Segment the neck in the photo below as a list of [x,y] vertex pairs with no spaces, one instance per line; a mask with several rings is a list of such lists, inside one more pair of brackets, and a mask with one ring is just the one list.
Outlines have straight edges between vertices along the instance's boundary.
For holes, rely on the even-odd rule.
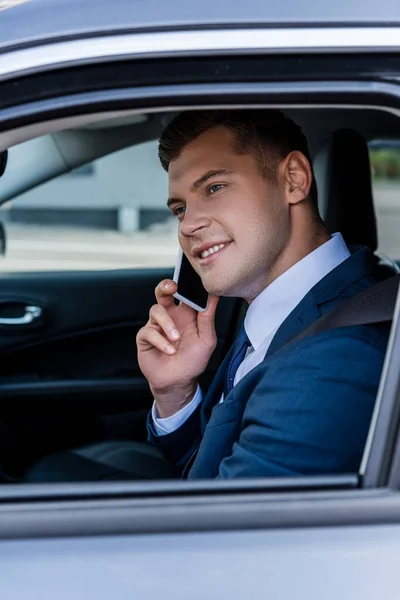
[[249,304],[267,287],[275,280],[306,256],[331,239],[331,236],[320,219],[314,220],[310,225],[310,220],[302,226],[293,231],[288,243],[269,270],[262,282],[260,282],[259,290],[254,290],[250,297],[245,299]]

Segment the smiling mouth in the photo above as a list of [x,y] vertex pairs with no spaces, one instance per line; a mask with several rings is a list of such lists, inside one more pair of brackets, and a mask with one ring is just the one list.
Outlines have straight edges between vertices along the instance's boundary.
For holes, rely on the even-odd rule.
[[201,260],[202,259],[206,258],[211,255],[214,254],[218,253],[220,251],[230,243],[230,242],[226,243],[213,246],[208,249],[203,251],[200,255]]

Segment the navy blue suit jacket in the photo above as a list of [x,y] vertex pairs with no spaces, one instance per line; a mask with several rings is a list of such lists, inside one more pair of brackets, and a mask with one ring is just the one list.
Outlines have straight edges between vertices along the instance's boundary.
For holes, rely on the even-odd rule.
[[278,329],[263,361],[240,380],[223,402],[219,403],[223,386],[223,377],[231,356],[229,352],[219,369],[202,403],[183,425],[171,434],[156,436],[151,416],[148,421],[149,438],[183,477],[190,479],[203,478],[261,477],[349,473],[358,471],[372,415],[390,329],[388,325],[345,327],[326,332],[286,345],[295,335],[346,298],[375,283],[371,273],[371,256],[368,248],[350,248],[352,255],[319,282],[303,299]]

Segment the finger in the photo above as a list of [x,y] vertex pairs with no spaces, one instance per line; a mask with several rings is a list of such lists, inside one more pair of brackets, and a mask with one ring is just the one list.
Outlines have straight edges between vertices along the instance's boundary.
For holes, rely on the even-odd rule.
[[137,337],[137,342],[138,348],[144,351],[153,349],[155,348],[164,353],[168,355],[172,355],[176,353],[176,349],[160,332],[155,329],[151,327],[145,327]]
[[166,308],[171,308],[175,304],[173,295],[177,290],[177,284],[172,280],[162,280],[157,286],[155,290],[155,294],[157,303]]
[[198,314],[198,319],[197,319],[199,335],[205,339],[214,340],[215,336],[215,317],[216,309],[218,304],[219,298],[218,296],[209,295],[207,310]]
[[166,308],[158,304],[155,305],[150,308],[150,323],[158,326],[171,341],[176,341],[180,339],[180,332],[176,326],[174,321],[169,314]]

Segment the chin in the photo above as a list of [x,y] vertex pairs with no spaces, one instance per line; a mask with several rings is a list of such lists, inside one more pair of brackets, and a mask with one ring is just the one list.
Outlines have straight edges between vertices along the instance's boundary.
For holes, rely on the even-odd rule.
[[245,297],[241,295],[246,288],[246,285],[249,275],[250,270],[247,264],[247,269],[242,266],[230,264],[224,268],[213,269],[211,273],[211,271],[203,273],[202,282],[204,287],[209,294],[221,297]]
[[220,297],[228,297],[236,295],[233,290],[233,285],[219,283],[213,282],[202,282],[205,288],[209,294]]

